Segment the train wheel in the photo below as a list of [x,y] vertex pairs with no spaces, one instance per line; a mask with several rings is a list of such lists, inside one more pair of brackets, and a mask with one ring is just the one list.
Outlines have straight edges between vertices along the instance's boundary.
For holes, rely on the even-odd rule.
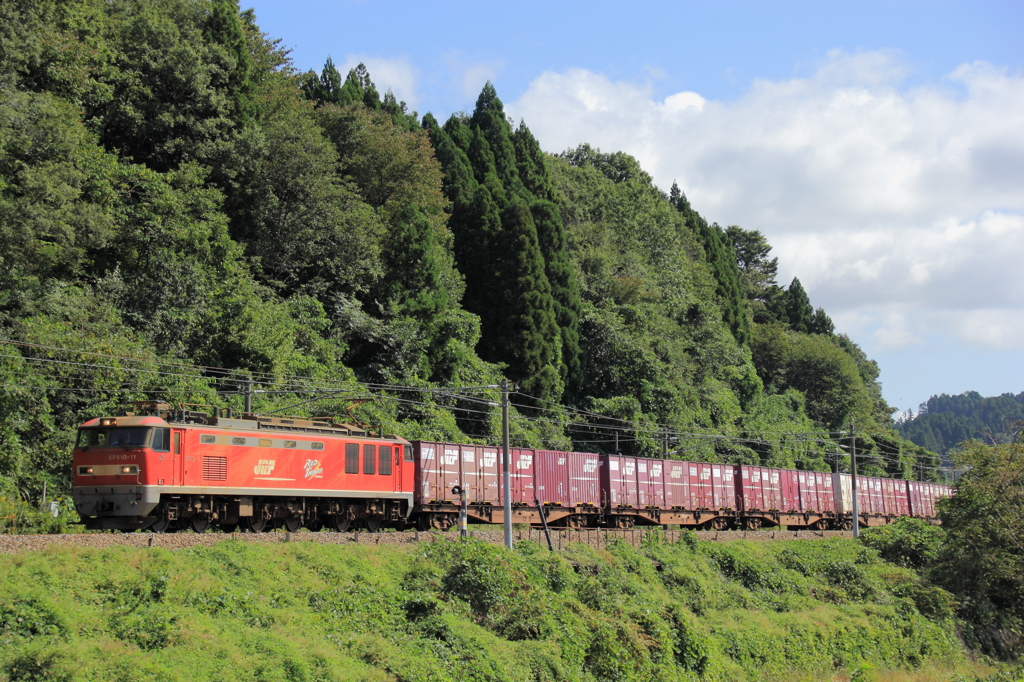
[[628,516],[616,516],[615,519],[615,527],[621,529],[629,529],[633,527],[635,522],[633,518]]
[[746,530],[757,530],[761,528],[763,523],[763,520],[759,518],[747,518],[744,523]]
[[726,530],[729,525],[729,519],[726,517],[717,517],[711,521],[711,527],[717,530]]
[[418,530],[426,532],[431,529],[431,514],[427,513],[420,513],[417,517],[416,522]]
[[197,533],[205,533],[210,527],[211,523],[209,518],[204,516],[193,516],[191,519],[190,525],[193,531]]
[[351,523],[351,519],[345,514],[335,514],[333,518],[333,525],[336,532],[348,532]]
[[266,519],[259,517],[247,517],[248,520],[243,519],[243,527],[247,529],[250,532],[256,533],[263,532],[267,529],[268,524]]
[[288,532],[296,532],[302,525],[302,520],[301,516],[295,515],[290,515],[283,520],[283,527]]
[[379,531],[382,523],[382,518],[379,516],[368,516],[365,520],[365,524],[368,532],[374,533]]
[[307,520],[306,524],[306,528],[311,532],[320,532],[324,526],[322,518],[318,516],[314,516]]
[[220,530],[224,533],[231,534],[229,533],[234,533],[237,528],[238,524],[236,523],[220,523]]
[[448,514],[432,514],[430,520],[431,528],[442,531],[447,531],[453,524],[454,515]]
[[151,527],[150,525],[150,530],[155,533],[162,533],[169,532],[169,529],[172,523],[169,519],[165,518],[161,518],[155,522]]

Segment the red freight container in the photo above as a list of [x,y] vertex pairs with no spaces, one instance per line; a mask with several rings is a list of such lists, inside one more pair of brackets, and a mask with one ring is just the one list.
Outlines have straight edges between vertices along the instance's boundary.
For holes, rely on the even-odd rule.
[[867,488],[867,481],[865,476],[857,476],[856,485],[857,483],[857,510],[858,514],[863,514],[870,513],[871,503],[870,492]]
[[520,505],[535,506],[536,502],[534,469],[535,453],[532,449],[511,448],[510,465],[510,475],[511,501],[512,505]]
[[600,459],[599,455],[592,453],[574,453],[567,453],[568,463],[567,461],[569,483],[568,506],[572,507],[585,506],[599,507],[601,503],[600,490],[601,492],[599,467]]
[[603,457],[602,476],[602,486],[608,496],[608,503],[610,507],[636,507],[638,502],[636,472],[636,458],[617,455],[608,455]]
[[835,511],[835,504],[834,495],[832,489],[832,477],[830,473],[815,472],[816,486],[818,490],[819,510],[822,513]]
[[780,485],[782,497],[781,505],[782,503],[781,511],[787,512],[792,511],[799,511],[800,507],[798,472],[794,470],[782,469],[779,471]]
[[764,495],[765,506],[768,510],[779,511],[784,508],[784,500],[782,492],[782,481],[784,470],[776,468],[762,468],[762,487]]
[[740,465],[740,475],[737,481],[737,485],[742,503],[742,509],[746,511],[753,511],[765,509],[764,502],[764,496],[762,491],[761,480],[762,475],[761,468],[748,465]]
[[669,509],[666,500],[665,479],[668,460],[649,460],[650,501],[648,506],[660,509]]
[[713,499],[714,506],[711,509],[736,509],[737,505],[736,496],[735,485],[733,480],[735,468],[733,465],[712,464],[712,475]]
[[817,512],[819,507],[817,489],[815,485],[814,472],[798,471],[800,503],[800,510],[806,512]]
[[460,450],[461,479],[468,494],[469,503],[489,503],[496,506],[500,504],[498,465],[498,450],[492,446],[461,445]]
[[417,503],[444,502],[456,502],[459,498],[451,493],[452,489],[460,484],[459,445],[431,442],[414,442],[413,444],[417,465],[416,469],[417,477],[415,497]]
[[569,473],[567,453],[555,451],[537,450],[534,465],[534,472],[537,496],[541,504],[569,507]]
[[639,496],[637,476],[638,468],[638,458],[634,457],[623,457],[621,471],[620,471],[624,494],[623,503],[624,504],[635,508],[639,506]]
[[689,488],[689,479],[688,470],[690,466],[690,462],[669,460],[664,462],[665,504],[667,508],[692,510]]
[[[714,493],[712,481],[712,465],[709,463],[694,463],[691,467],[695,466],[698,472],[696,493],[697,497],[697,507],[707,509],[715,509]],[[691,479],[691,497],[694,493],[692,480]]]
[[650,469],[652,460],[638,458],[636,461],[637,493],[638,507],[645,508],[649,507],[653,505],[653,489]]
[[871,494],[871,502],[873,513],[881,515],[885,515],[885,509],[882,482],[882,478],[872,477],[869,479],[870,483],[869,487]]
[[860,514],[871,514],[875,513],[874,511],[871,481],[870,477],[862,476],[858,476],[858,510]]
[[500,473],[501,459],[501,451],[495,446],[484,446],[481,453],[480,472],[482,484],[485,489],[484,500],[494,505],[500,505],[502,485]]
[[897,516],[906,516],[910,514],[909,498],[908,493],[908,482],[904,480],[893,480],[895,508]]
[[875,488],[876,479],[872,477],[857,476],[857,492],[858,514],[883,514],[880,488],[880,483],[877,492]]
[[684,477],[687,479],[689,500],[688,507],[691,510],[696,510],[702,507],[703,498],[701,490],[700,471],[699,463],[692,462],[688,462],[684,472]]
[[928,483],[919,483],[922,491],[922,507],[927,517],[935,517],[934,496],[934,492],[932,484]]
[[890,516],[897,514],[897,508],[895,490],[895,485],[892,479],[885,478],[881,479],[882,487],[882,494],[884,513]]
[[908,489],[908,500],[910,508],[910,512],[912,516],[923,516],[921,508],[921,496],[918,482],[908,481],[907,485]]

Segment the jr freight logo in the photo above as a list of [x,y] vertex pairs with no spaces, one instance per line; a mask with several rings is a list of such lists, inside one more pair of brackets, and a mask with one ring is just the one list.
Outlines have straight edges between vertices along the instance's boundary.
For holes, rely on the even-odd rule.
[[254,474],[258,476],[269,476],[273,471],[277,460],[271,460],[261,459],[254,468]]

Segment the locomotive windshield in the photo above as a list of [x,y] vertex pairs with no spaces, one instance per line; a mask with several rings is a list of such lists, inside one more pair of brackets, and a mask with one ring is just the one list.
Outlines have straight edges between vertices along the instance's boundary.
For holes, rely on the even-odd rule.
[[91,428],[79,430],[76,444],[77,448],[100,447],[119,447],[130,448],[151,447],[156,450],[167,451],[169,441],[169,429],[146,427],[113,427],[109,428]]

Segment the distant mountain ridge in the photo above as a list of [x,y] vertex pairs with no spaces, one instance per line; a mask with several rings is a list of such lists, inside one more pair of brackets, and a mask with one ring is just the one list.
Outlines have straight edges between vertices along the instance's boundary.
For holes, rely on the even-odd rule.
[[944,456],[950,450],[965,441],[975,439],[987,442],[1008,443],[1017,429],[1015,423],[1024,421],[1024,392],[1017,394],[1007,393],[994,397],[984,397],[975,391],[968,391],[958,395],[951,396],[944,394],[933,396],[919,407],[919,413],[915,416],[911,413],[896,423],[896,428],[903,437],[927,449]]

